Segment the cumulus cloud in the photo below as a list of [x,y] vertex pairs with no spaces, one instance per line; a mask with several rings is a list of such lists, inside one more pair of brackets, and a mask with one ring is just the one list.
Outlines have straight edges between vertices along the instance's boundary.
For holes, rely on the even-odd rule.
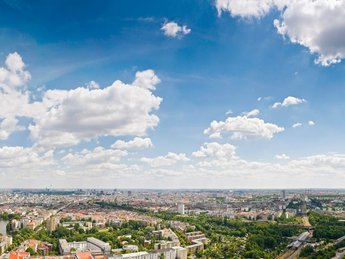
[[192,153],[192,156],[199,158],[210,157],[215,157],[221,159],[231,159],[235,158],[235,153],[236,147],[232,145],[227,143],[226,144],[222,144],[215,142],[211,142],[213,143],[204,143],[204,145],[199,150]]
[[29,105],[29,94],[27,90],[26,83],[30,80],[31,76],[29,72],[25,70],[25,65],[21,57],[18,53],[15,52],[8,55],[6,58],[4,67],[0,67],[0,136],[0,140],[5,140],[14,132],[22,128],[18,126],[18,121],[17,117],[27,116],[29,112],[33,112],[34,108],[30,109]]
[[[324,66],[339,63],[345,56],[345,42],[343,36],[345,29],[345,20],[341,18],[345,16],[345,1],[341,0],[330,0],[328,1],[320,0],[226,0],[215,0],[216,6],[219,16],[223,12],[229,12],[232,16],[236,16],[244,18],[260,18],[264,16],[272,9],[278,9],[281,13],[280,17],[273,21],[278,33],[287,38],[292,42],[308,48],[310,52],[317,55],[315,62]],[[332,20],[332,23],[327,23],[328,20]]]
[[[194,169],[224,180],[225,175],[232,178],[236,177],[248,179],[251,183],[255,182],[258,184],[263,179],[272,178],[272,181],[268,186],[272,186],[272,182],[276,183],[282,186],[294,186],[302,181],[304,186],[306,183],[308,186],[318,184],[318,186],[325,186],[326,182],[334,184],[329,186],[334,186],[339,179],[344,179],[343,173],[342,173],[345,167],[345,154],[322,154],[312,156],[304,157],[297,159],[286,159],[288,156],[282,156],[287,162],[283,164],[279,163],[266,163],[236,159],[232,160],[216,160],[209,162],[198,163]],[[309,180],[318,178],[318,183]],[[334,180],[329,182],[328,181],[332,176]],[[240,183],[244,184],[243,179]]]
[[25,70],[25,65],[20,55],[16,52],[12,53],[10,53],[7,57],[5,61],[5,67],[1,67],[0,70],[0,85],[3,91],[6,92],[11,91],[14,89],[12,88],[20,87],[26,84],[31,77],[31,76],[29,72]]
[[185,25],[181,26],[179,25],[175,22],[171,21],[172,22],[168,22],[164,23],[161,29],[164,33],[166,36],[175,38],[177,37],[181,37],[190,33],[191,31],[192,30]]
[[60,159],[65,164],[71,166],[78,166],[95,165],[97,166],[104,163],[118,163],[121,159],[122,157],[127,156],[127,152],[126,151],[111,149],[106,149],[103,147],[99,146],[92,150],[83,149],[81,152],[75,153],[70,153]]
[[[281,176],[292,180],[294,175],[299,179],[301,175],[316,176],[324,176],[327,180],[331,174],[341,178],[345,165],[345,154],[323,154],[290,160],[286,154],[275,155],[277,159],[286,159],[286,163],[268,163],[244,160],[236,156],[236,147],[228,143],[222,144],[215,142],[205,143],[189,157],[184,153],[171,153],[150,158],[129,157],[127,150],[146,148],[153,146],[151,140],[145,136],[148,130],[155,127],[160,119],[153,113],[160,107],[161,99],[153,94],[153,90],[160,81],[153,70],[137,72],[134,80],[130,85],[117,80],[111,85],[103,88],[95,82],[91,82],[85,86],[70,90],[53,90],[43,91],[42,100],[33,102],[26,85],[31,76],[19,54],[13,53],[6,58],[4,66],[0,68],[0,139],[7,139],[12,132],[23,129],[19,122],[21,117],[31,118],[30,134],[35,144],[34,147],[0,147],[0,181],[6,180],[22,182],[22,178],[29,177],[47,179],[47,174],[62,178],[73,177],[79,182],[80,177],[93,174],[98,179],[114,176],[125,177],[129,175],[149,175],[153,178],[160,176],[178,176],[193,182],[200,177],[221,179],[221,183],[229,179],[249,179]],[[260,138],[270,139],[277,133],[282,132],[284,128],[255,117],[260,112],[256,109],[238,116],[230,117],[223,121],[214,121],[204,133],[212,137],[221,137],[228,134],[234,139]],[[84,140],[94,139],[101,136],[128,136],[132,134],[134,138],[128,141],[118,140],[110,148],[98,147],[89,150],[75,151],[71,149],[54,153],[53,148],[75,145]],[[287,106],[303,102],[306,100],[285,98],[280,105]],[[314,125],[314,121],[308,121],[308,125]]]
[[0,140],[5,140],[9,137],[11,133],[23,128],[18,126],[18,120],[12,117],[11,117],[3,119],[0,123]]
[[305,103],[306,101],[307,100],[291,96],[287,96],[282,102],[277,102],[272,105],[272,108],[287,107],[293,105],[302,104],[300,103]]
[[109,180],[111,178],[126,177],[130,177],[134,172],[138,174],[141,170],[134,162],[130,163],[125,159],[129,153],[124,150],[113,149],[109,148],[109,149],[99,146],[93,149],[84,149],[80,151],[76,152],[70,151],[65,155],[59,159],[60,167],[66,174],[72,178],[78,179],[81,177],[87,181],[93,178],[93,187],[94,185],[94,178],[105,179]]
[[159,108],[162,99],[153,95],[151,91],[159,81],[152,70],[140,72],[136,74],[136,78],[132,85],[126,84],[120,81],[116,81],[110,86],[100,89],[93,89],[82,87],[70,90],[48,90],[43,96],[42,103],[46,109],[45,112],[34,118],[34,122],[29,128],[31,133],[31,137],[39,146],[61,147],[75,145],[84,140],[94,139],[100,136],[124,136],[128,135],[141,136],[145,135],[147,130],[155,127],[159,123],[159,118],[151,112]]
[[134,139],[127,142],[126,142],[122,140],[118,140],[110,147],[117,149],[131,150],[133,149],[137,150],[138,149],[142,149],[149,148],[153,146],[152,142],[150,138],[145,138],[135,137]]
[[161,167],[170,166],[174,165],[179,162],[185,162],[189,161],[189,158],[185,155],[187,154],[182,153],[176,154],[178,153],[169,152],[168,154],[164,156],[160,156],[152,158],[149,158],[145,157],[141,158],[141,161],[148,164],[152,167]]
[[345,154],[342,154],[334,153],[332,154],[322,154],[310,156],[294,160],[292,160],[290,166],[296,170],[297,169],[302,171],[306,168],[312,168],[314,171],[333,172],[341,170],[345,169]]
[[314,126],[315,124],[315,122],[311,120],[309,121],[308,122],[309,127],[310,126]]
[[[83,187],[85,182],[89,182],[93,187],[100,183],[108,183],[107,187],[111,187],[113,183],[110,178],[124,179],[125,186],[132,186],[130,179],[140,176],[146,184],[150,181],[163,187],[170,186],[168,181],[175,181],[181,187],[213,187],[212,183],[217,183],[217,187],[232,187],[239,186],[248,188],[256,186],[265,179],[273,179],[269,181],[264,180],[264,187],[280,186],[301,187],[295,184],[307,184],[311,186],[320,187],[317,182],[310,182],[310,179],[316,179],[323,184],[334,184],[345,179],[343,172],[345,168],[345,154],[321,154],[293,159],[284,154],[275,155],[278,160],[287,160],[283,163],[277,162],[260,162],[244,160],[235,155],[236,148],[229,143],[222,144],[214,142],[204,144],[191,155],[195,158],[190,159],[183,153],[169,153],[164,156],[135,160],[128,164],[128,160],[124,161],[127,155],[127,151],[99,147],[89,150],[85,149],[78,152],[71,152],[58,160],[54,159],[54,151],[40,152],[33,148],[15,147],[0,147],[0,180],[8,179],[14,183],[16,177],[21,184],[23,179],[29,179],[37,178],[57,180],[63,178],[63,185],[67,181],[77,183]],[[48,172],[50,177],[45,177]],[[79,181],[82,176],[84,181]],[[140,183],[137,187],[143,187]],[[43,184],[50,182],[46,180]]]
[[288,160],[291,158],[289,156],[283,153],[284,154],[277,154],[275,157],[276,159],[281,160]]
[[151,90],[155,90],[155,86],[161,82],[160,80],[153,70],[149,69],[148,70],[136,72],[135,79],[133,83],[133,86],[137,86],[137,87],[146,89]]
[[0,139],[7,139],[13,132],[23,128],[18,126],[18,117],[28,117],[33,121],[29,126],[30,136],[36,145],[48,148],[70,146],[78,144],[84,140],[88,141],[103,136],[145,136],[148,129],[152,129],[158,124],[159,119],[153,112],[159,108],[162,98],[155,96],[152,92],[160,81],[152,69],[136,72],[135,79],[132,84],[126,84],[118,80],[108,87],[102,88],[93,80],[84,87],[68,90],[50,90],[43,92],[41,101],[32,102],[26,84],[31,77],[29,72],[25,70],[25,65],[19,53],[12,53],[7,56],[4,67],[0,67]]
[[[286,8],[279,19],[274,20],[274,24],[280,34],[289,38],[291,42],[299,44],[308,48],[310,52],[319,55],[315,62],[324,66],[328,66],[332,64],[339,63],[345,56],[345,42],[343,36],[342,36],[345,30],[345,22],[342,18],[345,14],[345,1],[341,0],[332,0],[328,1],[318,0],[316,1],[310,0],[286,2]],[[326,20],[332,20],[332,23],[325,23]]]
[[229,12],[233,16],[239,16],[245,18],[255,17],[258,18],[263,16],[267,14],[272,7],[273,1],[271,0],[216,0],[216,6],[218,13],[219,17],[221,15],[223,11]]
[[297,128],[302,126],[302,123],[298,122],[296,124],[295,122],[292,126],[293,128]]
[[[261,162],[244,160],[237,157],[231,157],[232,151],[228,153],[217,155],[218,151],[205,154],[207,156],[198,156],[189,160],[182,156],[182,160],[178,158],[180,154],[169,155],[170,160],[165,160],[166,156],[161,156],[149,159],[145,158],[141,160],[150,167],[138,167],[130,168],[121,164],[114,164],[114,170],[118,171],[127,172],[120,174],[121,178],[125,178],[128,172],[141,177],[147,186],[149,181],[162,186],[171,186],[168,182],[174,182],[181,187],[211,187],[213,183],[217,183],[215,187],[239,187],[253,187],[258,186],[261,182],[266,187],[278,186],[303,187],[304,185],[320,187],[315,181],[311,183],[310,179],[318,179],[318,183],[322,182],[321,186],[325,186],[326,181],[333,178],[335,181],[330,181],[327,183],[337,183],[340,179],[344,180],[345,178],[342,172],[345,168],[345,154],[323,154],[295,159],[286,159],[285,163],[277,162]],[[97,171],[97,178],[100,178],[100,171]],[[208,149],[206,142],[202,147]],[[219,144],[220,151],[223,144]]]
[[272,139],[275,134],[284,131],[284,128],[271,123],[267,123],[263,120],[258,118],[249,118],[245,116],[239,116],[235,117],[229,117],[224,121],[215,121],[211,122],[210,127],[204,130],[204,134],[208,135],[212,138],[221,138],[223,134],[230,134],[232,139]]
[[53,151],[40,152],[36,149],[19,146],[4,146],[0,148],[0,169],[2,173],[8,174],[8,178],[12,178],[17,177],[20,175],[24,177],[38,173],[45,173],[48,171],[53,173],[56,172],[56,164]]
[[259,115],[260,111],[258,109],[254,109],[248,112],[244,112],[241,114],[247,117],[257,117],[255,116]]
[[99,89],[100,87],[98,83],[94,81],[90,81],[90,82],[86,84],[87,88],[90,89]]

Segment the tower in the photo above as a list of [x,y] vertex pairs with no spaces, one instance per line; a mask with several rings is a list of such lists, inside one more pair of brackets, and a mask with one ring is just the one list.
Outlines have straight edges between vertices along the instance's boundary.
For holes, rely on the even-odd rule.
[[180,214],[185,214],[185,205],[182,203],[178,203],[177,208],[177,212]]

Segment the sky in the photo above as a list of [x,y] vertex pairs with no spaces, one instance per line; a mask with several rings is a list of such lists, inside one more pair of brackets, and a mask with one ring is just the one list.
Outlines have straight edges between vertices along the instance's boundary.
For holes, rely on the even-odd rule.
[[345,109],[345,0],[246,0],[110,1],[0,0],[0,188],[152,188],[156,189],[201,188],[233,189],[239,188],[345,188],[345,123],[343,116]]

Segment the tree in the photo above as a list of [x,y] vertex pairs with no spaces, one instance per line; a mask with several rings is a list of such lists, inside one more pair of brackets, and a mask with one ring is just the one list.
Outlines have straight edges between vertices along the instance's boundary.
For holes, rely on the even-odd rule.
[[36,252],[30,247],[29,246],[26,250],[26,252],[29,252],[31,256],[32,255],[36,255]]
[[300,254],[301,257],[307,257],[311,255],[314,251],[314,248],[310,245],[305,246],[301,251]]

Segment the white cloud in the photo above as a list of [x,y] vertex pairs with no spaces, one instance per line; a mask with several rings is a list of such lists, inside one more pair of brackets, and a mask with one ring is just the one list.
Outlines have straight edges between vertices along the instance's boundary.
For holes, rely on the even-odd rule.
[[[93,165],[94,168],[89,165],[78,170],[74,169],[66,170],[69,175],[76,174],[82,178],[91,170],[96,178],[94,178],[93,184],[103,177],[111,187],[113,183],[109,180],[109,176],[117,175],[120,179],[124,179],[124,186],[132,186],[136,181],[131,182],[130,179],[140,176],[141,182],[137,187],[143,187],[142,182],[145,182],[145,186],[152,186],[171,187],[170,183],[174,182],[176,187],[185,188],[198,187],[240,187],[257,187],[261,183],[265,188],[280,187],[297,187],[302,188],[306,186],[334,186],[332,184],[339,182],[339,179],[345,180],[343,173],[345,166],[345,154],[323,154],[295,159],[287,159],[283,164],[279,161],[275,162],[260,162],[243,160],[235,156],[232,148],[227,152],[218,154],[226,144],[221,144],[217,143],[214,148],[215,152],[206,152],[205,156],[198,156],[194,159],[190,160],[184,155],[172,153],[165,156],[161,156],[153,158],[144,158],[140,160],[150,167],[130,166],[118,162]],[[206,143],[202,146],[207,150],[210,150]],[[285,159],[288,156],[281,156]],[[128,173],[132,178],[128,178]]]
[[[339,63],[345,56],[345,43],[343,35],[345,30],[345,20],[341,18],[345,16],[345,1],[341,0],[331,0],[327,1],[319,0],[308,0],[286,2],[286,8],[283,12],[280,19],[275,19],[274,24],[280,34],[289,38],[291,42],[299,44],[308,48],[310,52],[319,55],[315,62],[324,66],[328,66],[332,64]],[[331,24],[324,21],[331,20]]]
[[20,55],[16,52],[9,54],[5,62],[5,63],[7,67],[10,71],[19,72],[19,73],[23,72],[25,65]]
[[[228,185],[231,178],[231,185],[242,183],[260,183],[264,179],[281,179],[308,183],[308,179],[320,179],[327,180],[333,176],[337,177],[336,183],[340,182],[345,166],[345,154],[322,154],[291,160],[284,154],[277,155],[276,159],[287,159],[286,163],[268,163],[243,160],[236,156],[236,149],[233,145],[214,142],[203,144],[200,149],[192,153],[193,159],[189,159],[185,153],[174,153],[170,152],[166,155],[149,158],[127,158],[127,150],[151,147],[152,143],[149,138],[137,137],[129,141],[116,141],[110,150],[102,147],[76,152],[69,149],[56,153],[48,148],[72,145],[101,136],[117,136],[122,135],[145,136],[148,130],[158,124],[158,117],[152,113],[159,108],[161,100],[151,92],[160,81],[151,69],[136,74],[136,78],[131,85],[116,80],[111,86],[102,88],[92,82],[86,86],[70,90],[50,90],[43,92],[42,101],[33,103],[26,85],[30,77],[20,56],[15,52],[7,57],[4,67],[0,68],[0,139],[6,139],[12,132],[24,129],[19,124],[20,117],[27,117],[32,119],[31,133],[36,145],[30,148],[20,147],[0,147],[0,182],[25,184],[22,179],[44,179],[44,183],[55,182],[56,177],[66,179],[61,187],[74,178],[74,184],[83,184],[92,174],[91,186],[96,186],[99,178],[110,185],[109,177],[125,178],[127,182],[134,177],[143,176],[165,181],[162,176],[172,176],[177,183],[196,184],[207,186],[211,182],[218,179],[219,186]],[[258,138],[270,139],[277,133],[281,132],[285,129],[252,116],[258,116],[258,111],[254,110],[240,116],[228,118],[224,121],[213,121],[205,133],[211,137],[222,136],[228,134],[235,139]],[[302,102],[286,98],[280,106],[288,106]],[[198,180],[203,177],[206,179],[204,183]],[[308,125],[314,125],[314,121],[308,121]],[[44,145],[44,149],[35,147]]]
[[258,109],[254,109],[248,112],[244,112],[241,114],[247,117],[257,117],[255,116],[259,115],[260,111]]
[[156,76],[154,71],[150,69],[148,69],[148,70],[136,72],[136,77],[133,83],[133,86],[136,86],[140,88],[151,90],[155,90],[155,86],[161,82],[159,78]]
[[22,86],[26,84],[31,77],[30,73],[29,72],[25,70],[25,65],[20,55],[16,52],[12,53],[10,53],[7,57],[5,61],[5,67],[1,67],[0,70],[0,86],[4,92],[7,92],[13,90],[13,88]]
[[185,155],[187,154],[182,153],[176,154],[178,153],[169,152],[168,154],[164,156],[160,156],[153,158],[149,158],[145,157],[141,158],[141,161],[148,164],[152,167],[162,167],[175,165],[178,162],[185,162],[189,161],[189,158]]
[[307,100],[291,96],[287,96],[282,102],[277,102],[272,105],[272,108],[287,107],[293,105],[302,104],[300,103],[305,103],[306,101]]
[[138,173],[142,170],[132,161],[132,163],[128,164],[128,160],[124,160],[128,154],[127,151],[115,149],[107,149],[101,146],[99,146],[91,150],[87,149],[77,152],[70,151],[59,160],[61,169],[72,179],[81,179],[86,182],[92,180],[94,185],[95,179],[107,179],[108,182],[113,177],[117,178],[120,177],[129,177],[133,176],[133,173]]
[[21,57],[18,53],[15,52],[8,55],[5,61],[5,66],[0,68],[0,138],[1,140],[5,140],[14,132],[22,128],[17,125],[18,121],[17,117],[25,116],[34,111],[34,107],[30,108],[29,105],[29,94],[26,87],[26,83],[30,80],[31,76],[29,72],[25,70],[25,65]]
[[43,96],[42,104],[46,110],[38,116],[34,117],[34,122],[29,128],[31,133],[31,137],[39,146],[54,147],[59,147],[75,145],[84,140],[94,139],[100,136],[124,136],[128,135],[141,136],[145,135],[147,130],[155,127],[159,123],[159,118],[151,112],[159,108],[162,99],[153,95],[150,89],[154,89],[159,80],[154,74],[152,70],[137,73],[136,78],[132,85],[125,84],[120,81],[116,81],[110,86],[100,89],[93,89],[82,87],[70,90],[48,90]]
[[232,145],[227,143],[225,144],[220,144],[216,142],[211,142],[213,143],[204,143],[204,145],[199,150],[192,153],[192,156],[200,158],[214,157],[220,159],[231,159],[235,158],[235,153],[236,147]]
[[100,87],[98,83],[94,81],[90,81],[90,82],[86,84],[87,88],[90,89],[99,89]]
[[127,142],[126,142],[122,140],[118,140],[110,147],[117,149],[131,150],[132,149],[142,149],[149,148],[153,146],[152,142],[150,138],[145,138],[135,137],[134,139]]
[[293,128],[297,128],[302,126],[302,123],[296,122],[298,123],[294,123],[292,126]]
[[290,158],[288,155],[284,154],[277,154],[275,157],[276,159],[281,160],[289,160]]
[[[345,43],[343,35],[345,30],[345,20],[341,18],[345,16],[345,0],[263,0],[216,0],[216,5],[219,15],[224,11],[229,12],[233,17],[237,16],[247,18],[260,18],[267,14],[270,10],[276,8],[282,13],[279,18],[274,20],[274,25],[277,29],[278,33],[289,39],[293,43],[301,45],[309,49],[310,52],[317,55],[315,62],[324,66],[338,63],[345,58]],[[331,23],[325,22],[331,20]]]
[[[145,182],[145,187],[153,187],[159,184],[162,188],[171,187],[170,183],[175,182],[175,186],[186,188],[197,187],[212,187],[216,188],[225,187],[231,187],[252,188],[262,183],[265,188],[279,187],[303,187],[307,186],[320,187],[331,187],[344,180],[343,172],[345,168],[345,154],[330,153],[291,159],[285,154],[276,155],[277,159],[287,161],[283,163],[277,162],[260,162],[243,160],[235,155],[236,148],[229,143],[223,144],[214,142],[206,143],[197,151],[193,153],[194,159],[190,160],[185,154],[168,153],[167,155],[150,158],[142,158],[141,162],[150,166],[146,167],[136,164],[137,160],[131,161],[130,165],[123,161],[128,152],[98,147],[92,150],[83,150],[79,152],[71,152],[58,161],[54,158],[54,151],[40,152],[33,148],[15,147],[0,147],[0,181],[8,179],[6,183],[21,184],[25,187],[31,186],[23,184],[23,179],[42,179],[41,185],[55,184],[58,179],[62,179],[61,186],[75,186],[84,187],[87,182],[90,187],[102,186],[108,188],[113,186],[114,182],[110,179],[117,178],[117,184],[128,187],[132,186],[143,187],[142,183]],[[139,184],[130,180],[140,176],[142,180]]]
[[31,77],[29,72],[25,70],[25,65],[19,53],[12,53],[7,56],[4,67],[0,67],[0,139],[5,140],[15,131],[24,129],[18,126],[20,116],[32,119],[31,125],[24,127],[30,129],[30,136],[36,145],[48,148],[70,146],[102,136],[144,136],[149,129],[153,129],[158,123],[159,119],[153,112],[159,109],[162,98],[155,96],[152,92],[160,81],[152,69],[136,72],[135,79],[132,84],[126,84],[117,80],[111,85],[101,89],[97,83],[92,81],[84,87],[68,90],[48,90],[42,93],[42,101],[31,102],[31,94],[25,86]]
[[164,36],[165,35],[169,37],[181,37],[190,33],[192,31],[188,27],[184,25],[182,26],[179,25],[175,22],[167,22],[166,24],[165,22],[161,28],[164,32]]
[[54,156],[53,151],[39,152],[35,149],[18,146],[9,147],[11,146],[4,146],[0,148],[0,168],[1,172],[8,174],[8,178],[12,178],[19,174],[23,175],[37,173],[44,173],[51,170],[53,172],[55,172],[54,166],[56,165],[56,161],[54,160]]
[[284,131],[284,128],[271,123],[267,123],[263,120],[258,118],[249,118],[245,116],[239,116],[235,117],[229,117],[224,121],[215,121],[211,122],[210,127],[205,130],[204,134],[208,135],[212,138],[220,138],[224,134],[231,134],[231,139],[248,139],[253,138],[272,139],[275,134]]
[[11,133],[16,131],[22,129],[22,128],[18,126],[18,120],[12,117],[8,117],[10,118],[6,118],[1,121],[0,122],[0,140],[5,140],[9,137]]
[[230,109],[224,114],[229,115],[233,113],[234,112]]
[[239,16],[245,18],[255,17],[258,18],[263,16],[266,15],[271,8],[272,6],[273,0],[216,0],[216,6],[218,13],[219,17],[223,11],[225,11],[229,12],[233,16]]
[[63,157],[61,160],[65,165],[74,166],[82,166],[93,165],[98,166],[104,163],[113,163],[117,164],[121,159],[122,157],[127,156],[127,152],[126,151],[111,149],[106,149],[103,147],[98,146],[100,147],[97,147],[93,150],[89,150],[85,149],[78,153],[70,153]]
[[340,154],[334,153],[332,154],[322,154],[310,156],[294,160],[291,161],[290,167],[303,171],[306,168],[310,168],[314,171],[323,171],[327,173],[327,170],[329,173],[337,171],[339,172],[343,172],[338,170],[344,170],[345,168],[345,154]]
[[258,103],[259,102],[264,101],[268,101],[272,99],[274,97],[270,96],[265,96],[263,97],[261,96],[257,98]]

